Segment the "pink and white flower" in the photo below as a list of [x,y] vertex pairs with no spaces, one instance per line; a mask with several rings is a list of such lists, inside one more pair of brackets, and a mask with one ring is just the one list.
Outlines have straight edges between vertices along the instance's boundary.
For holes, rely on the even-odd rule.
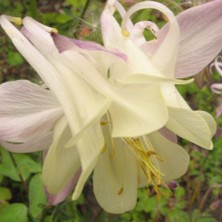
[[[158,185],[179,177],[185,173],[189,162],[189,156],[183,148],[162,136],[159,130],[164,127],[178,135],[208,149],[213,149],[211,139],[216,129],[215,122],[209,114],[202,111],[193,111],[187,104],[175,88],[175,84],[182,84],[190,82],[176,79],[192,76],[206,66],[218,53],[222,46],[222,28],[220,24],[222,20],[222,2],[218,0],[187,10],[175,17],[171,11],[160,3],[146,1],[133,5],[127,13],[116,0],[108,0],[101,17],[101,21],[104,47],[95,43],[69,39],[56,33],[55,29],[43,25],[30,18],[26,18],[22,21],[23,27],[20,32],[9,21],[17,22],[21,20],[6,16],[0,16],[0,24],[12,40],[17,49],[34,68],[50,90],[44,89],[37,85],[25,80],[3,83],[0,87],[0,141],[8,150],[16,152],[32,152],[38,150],[47,150],[43,168],[43,180],[48,192],[56,196],[50,196],[50,202],[55,204],[63,200],[69,193],[74,185],[73,199],[78,198],[88,177],[94,169],[94,192],[99,204],[107,211],[113,213],[120,213],[133,209],[136,203],[137,195],[137,188],[151,183],[158,194]],[[169,21],[160,31],[152,21],[143,21],[134,25],[130,20],[130,16],[135,12],[147,8],[157,9],[166,15]],[[147,41],[142,35],[143,29],[148,27],[157,35],[157,40]],[[121,28],[113,16],[116,7],[123,17]]]

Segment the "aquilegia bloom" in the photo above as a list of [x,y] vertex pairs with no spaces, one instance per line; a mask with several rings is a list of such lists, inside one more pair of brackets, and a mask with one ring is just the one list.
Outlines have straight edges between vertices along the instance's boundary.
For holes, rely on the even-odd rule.
[[[13,17],[1,16],[0,23],[19,51],[35,69],[49,88],[48,90],[24,80],[5,83],[0,86],[0,142],[9,150],[16,152],[32,152],[38,150],[46,150],[43,168],[43,180],[48,192],[52,194],[49,200],[54,204],[61,202],[74,186],[73,200],[78,198],[89,175],[94,168],[93,182],[95,195],[100,205],[107,211],[113,213],[120,213],[133,209],[136,203],[137,195],[137,188],[151,184],[158,195],[158,186],[179,177],[185,173],[189,160],[189,156],[183,148],[164,137],[166,131],[171,131],[180,136],[208,149],[212,149],[211,138],[215,131],[215,122],[209,114],[201,111],[192,111],[177,91],[174,85],[190,82],[175,79],[175,72],[177,77],[191,76],[203,68],[218,52],[218,47],[212,47],[212,40],[221,45],[221,32],[220,21],[222,17],[221,1],[216,1],[186,11],[176,18],[171,11],[159,3],[146,1],[135,5],[126,13],[118,1],[108,1],[101,18],[104,47],[95,43],[69,39],[58,34],[54,29],[45,26],[28,17],[23,20],[23,27],[20,32],[8,21],[21,22]],[[169,23],[160,31],[154,23],[146,21],[133,25],[129,19],[133,12],[147,8],[153,8],[161,11],[168,17]],[[144,27],[150,27],[156,32],[157,40],[147,42],[142,35]],[[205,32],[205,21],[215,21],[213,34],[202,39]],[[115,6],[123,17],[121,29],[113,16]],[[189,20],[197,14],[199,19],[205,15],[204,21],[196,19]],[[199,33],[191,29],[199,26]],[[191,54],[187,45],[193,46]],[[211,49],[202,48],[204,44]],[[216,9],[213,14],[209,9]],[[210,53],[205,56],[205,50]],[[198,45],[200,39],[204,41]]]
[[[95,171],[100,168],[95,166],[97,159],[104,148],[103,137],[100,124],[101,118],[109,109],[109,114],[112,118],[112,133],[123,136],[134,137],[154,131],[164,126],[167,120],[166,108],[158,85],[152,85],[148,88],[142,85],[117,84],[108,81],[102,76],[107,74],[109,68],[116,59],[126,60],[125,55],[116,51],[109,51],[98,45],[91,43],[85,43],[77,41],[71,44],[72,51],[70,56],[67,52],[59,53],[53,41],[56,37],[55,30],[38,23],[30,18],[24,18],[21,33],[8,21],[17,22],[16,18],[2,16],[0,21],[3,28],[12,39],[14,44],[44,80],[50,91],[24,80],[5,83],[1,85],[2,110],[9,108],[12,112],[2,111],[1,134],[0,138],[3,146],[12,151],[21,152],[30,152],[42,149],[47,149],[51,142],[51,146],[46,155],[43,168],[43,180],[49,193],[56,194],[63,190],[67,191],[74,179],[78,179],[73,196],[74,200],[79,196],[86,180],[94,167]],[[123,200],[120,203],[122,207],[118,211],[130,209],[135,205],[137,185],[137,176],[138,172],[137,167],[132,171],[127,168],[123,168],[123,182],[119,185],[119,178],[115,178],[118,186],[111,190]],[[184,150],[175,144],[170,147],[174,150],[185,154],[185,163],[181,170],[176,172],[176,178],[185,172],[188,164],[188,157]],[[133,166],[132,158],[136,164],[136,159],[128,149],[127,152],[129,165]],[[131,206],[124,205],[130,189],[133,193],[133,201],[127,201]],[[143,99],[143,94],[150,95],[148,100]],[[104,206],[108,211],[113,212],[117,211]],[[124,191],[122,195],[118,195],[120,189]],[[88,50],[80,48],[87,45]],[[127,180],[133,180],[133,185]],[[45,105],[46,100],[51,102]],[[16,129],[22,123],[21,128]],[[104,180],[100,176],[99,181]],[[94,64],[98,59],[99,63]]]

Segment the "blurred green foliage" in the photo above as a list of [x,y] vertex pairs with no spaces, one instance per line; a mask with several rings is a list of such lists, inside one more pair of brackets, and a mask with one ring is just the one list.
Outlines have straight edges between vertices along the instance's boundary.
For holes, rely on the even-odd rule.
[[[180,222],[215,222],[222,221],[222,172],[221,174],[222,163],[221,159],[222,155],[222,117],[216,119],[218,123],[218,131],[214,139],[214,151],[207,151],[185,141],[180,141],[188,151],[191,157],[189,169],[184,177],[178,180],[179,187],[170,193],[163,188],[163,191],[168,193],[159,200],[154,193],[148,194],[146,189],[140,189],[138,192],[138,203],[136,207],[133,211],[120,215],[112,215],[105,212],[98,206],[93,195],[91,180],[87,184],[82,195],[78,200],[74,202],[69,198],[62,203],[56,206],[48,206],[41,178],[41,161],[42,157],[40,153],[30,154],[12,154],[0,147],[0,222],[24,222],[28,221],[35,222],[86,222],[90,221],[107,222]],[[99,16],[103,8],[105,1],[65,0],[0,0],[0,14],[6,14],[19,17],[30,16],[50,26],[56,27],[60,32],[68,36],[101,42],[101,37],[99,23]],[[35,82],[40,81],[32,69],[14,48],[2,30],[0,33],[0,82],[23,78],[31,80]],[[212,93],[209,87],[210,83],[221,80],[216,73],[207,82],[199,79],[200,75],[206,76],[204,73],[197,75],[195,83],[178,87],[180,91],[192,108],[206,110],[215,116],[217,105],[218,95]],[[166,22],[164,17],[156,11],[151,11],[147,10],[136,14],[132,20],[137,21],[150,18],[149,19],[158,23],[160,27]],[[183,10],[183,6],[189,7],[188,1],[180,1],[162,0],[161,2],[168,5],[176,14]],[[148,40],[154,37],[148,30],[145,34]],[[192,2],[197,4],[197,0]]]

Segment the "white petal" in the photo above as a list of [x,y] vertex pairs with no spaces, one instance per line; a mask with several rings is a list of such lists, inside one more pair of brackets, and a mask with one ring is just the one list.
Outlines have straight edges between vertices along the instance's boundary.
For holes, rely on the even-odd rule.
[[98,124],[93,125],[85,131],[80,139],[77,144],[77,148],[80,156],[82,172],[79,179],[72,197],[74,200],[78,198],[82,191],[84,185],[89,176],[94,168],[97,161],[98,157],[102,151],[102,150],[104,146],[104,140],[103,135],[101,129],[100,123],[96,123]]
[[125,37],[122,35],[120,27],[118,23],[114,17],[113,16],[114,10],[115,12],[115,8],[113,3],[109,1],[108,0],[105,8],[101,16],[101,26],[103,38],[104,45],[109,49],[115,49],[113,48],[120,49],[121,49],[122,41],[123,43]]
[[218,55],[222,48],[222,0],[216,0],[208,3],[197,6],[187,10],[181,13],[177,16],[181,32],[180,45],[177,63],[176,68],[176,77],[182,78],[192,76],[201,71],[205,67]]
[[[73,50],[80,53],[91,63],[92,63],[99,73],[105,77],[103,78],[107,78],[107,77],[109,70],[113,63],[117,63],[115,62],[119,59],[122,59],[123,61],[127,61],[127,56],[124,54],[116,50],[108,50],[102,46],[93,42],[84,41],[72,39],[56,34],[51,34],[52,37],[55,45],[60,53],[70,50]],[[73,62],[73,57],[72,60]]]
[[[1,111],[1,115],[14,115],[29,114],[35,111],[40,111],[48,109],[57,108],[58,108],[59,104],[56,98],[52,93],[51,91],[47,90],[40,86],[29,81],[25,80],[18,80],[16,81],[11,81],[3,83],[0,86],[1,99],[0,101]],[[16,110],[13,110],[12,103],[14,103],[14,106],[18,106]],[[19,104],[23,104],[20,107]],[[8,106],[5,105],[7,104]]]
[[213,137],[216,132],[217,129],[217,125],[215,120],[209,113],[202,111],[196,111],[194,112],[200,115],[201,115],[202,119],[203,117],[204,119],[207,123],[211,132],[211,136]]
[[211,85],[211,89],[214,93],[221,94],[222,94],[222,84],[220,83],[215,83]]
[[222,104],[219,102],[216,112],[216,117],[220,117],[222,114]]
[[217,56],[213,63],[211,64],[210,69],[211,74],[213,72],[212,69],[214,66],[216,70],[220,75],[221,77],[222,75],[222,56],[220,55],[221,56]]
[[137,164],[135,159],[133,155],[125,143],[119,139],[115,139],[114,144],[115,153],[113,157],[110,149],[106,149],[100,156],[97,163],[94,171],[93,180],[94,193],[98,202],[104,210],[110,213],[123,213],[127,211],[131,210],[135,207],[137,196]]
[[[204,4],[188,9],[181,13],[177,16],[177,20],[179,24],[180,30],[180,37],[178,54],[176,64],[176,78],[182,78],[192,76],[196,74],[200,71],[212,61],[218,54],[221,50],[222,40],[221,33],[222,25],[221,27],[222,17],[222,4],[221,0],[217,0]],[[166,24],[157,34],[157,40],[152,41],[148,41],[142,45],[141,49],[151,58],[155,53],[160,46],[162,42],[167,34],[169,28],[169,24]]]
[[62,117],[55,126],[53,138],[53,143],[50,148],[48,152],[44,161],[43,168],[43,176],[42,174],[44,185],[46,186],[47,190],[51,194],[56,194],[62,191],[71,181],[74,175],[80,171],[81,167],[80,159],[78,151],[76,147],[72,147],[68,149],[64,149],[65,145],[72,135],[66,119]]
[[29,145],[32,139],[38,140],[38,137],[42,137],[52,129],[57,119],[61,117],[63,113],[56,99],[52,93],[48,90],[46,90],[39,86],[28,81],[22,80],[4,83],[0,85],[0,140],[3,140],[13,142],[24,142],[29,141]]
[[164,77],[163,73],[161,72],[160,71],[159,67],[154,64],[142,51],[130,38],[126,38],[124,42],[122,42],[120,50],[124,52],[127,56],[127,62],[128,70],[122,69],[122,72],[124,72],[126,76],[133,73],[141,73],[145,74],[149,76],[160,77]]
[[[120,136],[135,137],[133,136],[143,135],[160,128],[166,123],[167,119],[167,109],[164,102],[158,85],[151,86],[147,85],[132,84],[126,85],[119,84],[106,81],[96,69],[89,63],[85,57],[78,53],[73,50],[69,50],[61,53],[61,58],[64,58],[64,63],[66,66],[74,71],[77,70],[76,73],[86,80],[89,84],[95,87],[99,93],[103,95],[113,101],[113,102],[109,110],[110,110],[112,116],[112,120],[114,124],[113,136],[117,137]],[[73,58],[77,58],[74,61]],[[153,115],[154,112],[157,115]],[[149,95],[148,97],[145,95]],[[90,110],[92,111],[92,107]]]
[[183,138],[188,140],[198,145],[207,149],[211,149],[213,148],[211,140],[212,134],[211,130],[209,129],[208,122],[199,113],[191,110],[182,109],[170,107],[168,107],[169,113],[169,119],[166,125],[166,127],[176,134]]
[[187,109],[189,110],[190,108],[186,101],[184,99],[180,94],[176,88],[174,84],[171,83],[161,84],[161,90],[165,101],[167,105],[167,106],[171,107]]
[[86,83],[82,77],[83,73],[80,71],[82,71],[79,67],[86,67],[85,71],[87,76],[92,75],[91,70],[87,68],[89,61],[85,60],[80,60],[81,55],[74,50],[75,54],[73,52],[72,57],[65,57],[66,52],[62,53],[58,52],[49,33],[43,31],[40,24],[30,18],[24,19],[24,24],[26,31],[26,35],[31,42],[41,51],[55,68],[60,72],[59,78],[63,81],[68,92],[67,99],[70,99],[68,104],[65,100],[61,101],[66,115],[69,121],[70,126],[74,136],[79,135],[83,129],[89,125],[93,121],[101,117],[106,111],[109,104],[109,99],[99,94],[92,86]]
[[[60,35],[56,33],[51,33],[51,36],[53,40],[55,45],[60,53],[65,51],[74,49],[77,51],[81,52],[81,49],[85,49],[89,54],[92,51],[96,51],[99,55],[99,52],[107,52],[106,54],[108,57],[109,53],[110,55],[114,55],[123,59],[123,60],[127,60],[127,59],[126,55],[116,50],[108,50],[104,47],[103,46],[96,43],[95,42],[78,40],[77,39],[73,39]],[[99,62],[98,60],[97,62]]]
[[27,140],[26,142],[22,143],[11,143],[3,141],[0,141],[0,144],[6,149],[12,152],[19,153],[26,153],[40,151],[49,149],[49,148],[52,143],[52,133],[51,131],[47,133],[45,133],[42,137],[34,138],[36,139]]
[[[25,38],[23,34],[16,29],[6,18],[5,16],[1,16],[0,19],[0,23],[2,27],[11,39],[14,44],[19,51],[27,60],[33,67],[43,79],[48,86],[55,92],[60,90],[58,89],[61,89],[61,84],[58,84],[58,77],[54,78],[59,75],[57,72],[49,63],[39,51]],[[60,86],[60,88],[56,88],[56,86]]]
[[66,186],[63,190],[58,193],[54,195],[51,194],[47,192],[47,189],[46,192],[48,202],[48,204],[52,205],[56,205],[60,203],[70,194],[74,187],[77,182],[78,178],[79,178],[79,174],[80,172],[76,174],[73,178]]
[[[221,45],[221,13],[221,0],[217,0],[208,3],[197,6],[180,13],[177,17],[181,32],[180,40],[180,44],[176,68],[176,77],[182,78],[187,77],[194,75],[203,69],[222,49],[217,45]],[[170,25],[167,25],[162,28],[158,34],[158,41],[146,42],[142,47],[143,51],[145,51],[147,55],[152,55],[157,50],[165,36]]]
[[[14,44],[20,52],[40,75],[47,85],[54,93],[58,99],[68,119],[73,135],[80,135],[82,130],[87,127],[90,123],[92,121],[99,116],[103,115],[106,110],[109,103],[107,99],[95,92],[77,75],[71,71],[61,63],[57,49],[54,45],[49,33],[46,27],[29,18],[24,19],[25,28],[23,30],[32,42],[41,52],[41,53],[11,24],[7,20],[4,16],[1,16],[0,21],[1,25],[12,40]],[[47,56],[47,59],[44,57]]]
[[165,174],[164,175],[163,179],[166,183],[167,182],[180,177],[186,173],[189,164],[189,160],[190,160],[189,156],[185,149],[175,143],[172,142],[168,140],[162,136],[157,132],[155,132],[148,135],[148,139],[149,139],[154,149],[157,154],[162,160],[163,161],[158,161],[161,173]]
[[109,111],[111,115],[113,126],[112,137],[134,137],[147,134],[153,131],[161,128],[166,122],[168,118],[168,111],[160,91],[158,87],[154,86],[146,85],[141,86],[122,87],[118,91],[122,98],[123,102],[114,101],[110,107]]

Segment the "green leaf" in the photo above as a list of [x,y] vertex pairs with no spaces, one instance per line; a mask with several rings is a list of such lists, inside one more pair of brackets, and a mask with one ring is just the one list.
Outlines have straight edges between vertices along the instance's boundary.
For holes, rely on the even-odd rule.
[[68,22],[71,18],[68,16],[64,14],[47,13],[46,14],[45,12],[42,16],[42,18],[43,22],[48,23],[49,23],[62,24]]
[[2,187],[0,187],[0,202],[3,200],[10,200],[12,196],[11,192],[8,188]]
[[29,177],[31,173],[40,173],[41,171],[41,167],[40,163],[34,161],[30,156],[31,155],[25,154],[13,154],[15,158],[16,162],[17,163],[19,172],[20,172],[25,180]]
[[2,206],[0,209],[0,221],[3,222],[27,222],[27,208],[24,204],[14,203],[16,204],[6,205]]
[[48,216],[44,218],[44,222],[53,222],[53,216],[51,215],[49,216]]
[[177,201],[181,199],[182,199],[185,194],[185,191],[183,187],[178,187],[175,191],[175,197],[177,200]]
[[0,150],[1,156],[0,173],[2,175],[10,178],[15,181],[20,181],[20,180],[17,169],[15,167],[11,158],[9,154],[9,152],[2,148]]
[[169,211],[168,214],[167,214],[170,220],[170,221],[179,222],[185,222],[189,221],[189,217],[188,213],[177,209],[171,211]]
[[13,66],[21,64],[25,61],[24,60],[20,54],[19,53],[10,51],[7,56],[7,60],[10,65],[15,65]]
[[[2,148],[0,150],[2,157],[1,163],[0,166],[0,174],[8,177],[15,181],[20,181],[19,173],[25,181],[28,177],[29,177],[31,173],[37,173],[41,172],[41,165],[33,160],[29,154],[12,154],[13,159],[14,157],[15,163],[13,161],[8,151]],[[16,168],[15,166],[16,163]]]
[[35,218],[41,215],[41,214],[44,209],[44,204],[45,206],[47,199],[46,201],[46,196],[44,191],[44,187],[42,181],[41,176],[40,174],[36,174],[38,175],[33,176],[30,182],[29,187],[29,193],[30,211],[31,215]]
[[30,0],[29,9],[31,13],[32,17],[36,19],[38,14],[37,5],[37,4],[36,0]]
[[84,1],[74,0],[66,0],[66,4],[67,3],[75,7],[76,8],[80,8],[84,6]]

